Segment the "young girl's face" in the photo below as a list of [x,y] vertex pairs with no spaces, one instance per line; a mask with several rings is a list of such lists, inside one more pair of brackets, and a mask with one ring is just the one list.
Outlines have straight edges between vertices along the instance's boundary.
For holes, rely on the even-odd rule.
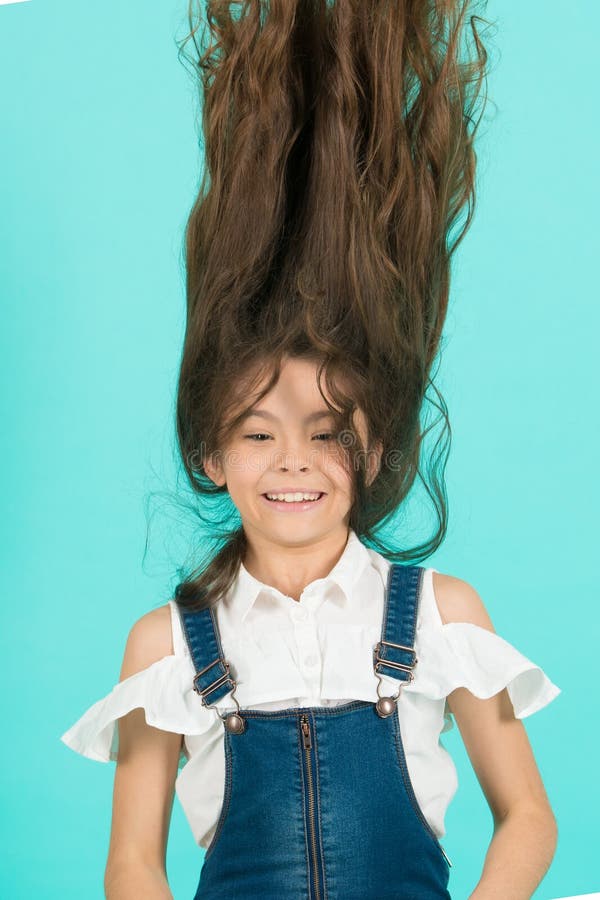
[[[226,485],[232,500],[239,512],[247,535],[258,535],[278,543],[301,543],[329,535],[336,530],[347,530],[352,503],[353,476],[342,441],[338,440],[335,422],[320,393],[317,382],[317,364],[303,359],[289,358],[283,361],[279,381],[252,409],[236,428],[226,447],[205,462],[205,471],[217,485]],[[357,409],[354,422],[362,447],[366,447],[367,429],[365,415]],[[289,494],[308,493],[319,499],[296,501],[288,497],[279,501],[268,500],[267,494]],[[379,458],[375,453],[367,454],[367,480],[375,476]]]

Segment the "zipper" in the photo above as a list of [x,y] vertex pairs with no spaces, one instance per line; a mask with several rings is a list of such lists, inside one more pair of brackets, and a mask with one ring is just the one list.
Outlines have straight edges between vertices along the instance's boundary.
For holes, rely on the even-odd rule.
[[309,721],[307,715],[303,714],[301,717],[301,727],[303,738],[303,744],[305,752],[308,790],[308,811],[311,834],[312,863],[314,890],[314,900],[320,900],[320,893],[316,831],[314,809],[314,795],[312,761],[311,754],[312,745]]

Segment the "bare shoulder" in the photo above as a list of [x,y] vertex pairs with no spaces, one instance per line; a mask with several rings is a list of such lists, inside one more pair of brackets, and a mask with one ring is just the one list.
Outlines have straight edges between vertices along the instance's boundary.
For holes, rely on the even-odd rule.
[[493,624],[483,601],[476,589],[466,581],[454,576],[434,571],[432,574],[434,595],[443,624],[454,622],[463,622],[475,624],[491,631],[495,631]]
[[168,603],[146,613],[135,621],[128,634],[126,644],[120,676],[120,681],[151,665],[160,659],[174,653],[172,638],[171,615],[170,607]]
[[[157,884],[166,884],[165,857],[179,759],[183,746],[183,735],[149,724],[146,719],[147,710],[143,689],[139,695],[139,702],[118,719],[118,754],[113,793],[113,807],[110,840],[104,883],[106,897],[123,896],[123,872],[137,867],[154,871]],[[145,613],[135,621],[128,634],[121,672],[121,680],[133,675],[172,653],[170,612],[169,603]]]

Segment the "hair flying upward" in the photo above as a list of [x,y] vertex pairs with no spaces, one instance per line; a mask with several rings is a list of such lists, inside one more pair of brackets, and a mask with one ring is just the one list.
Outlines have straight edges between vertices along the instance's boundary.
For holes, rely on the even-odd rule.
[[[226,443],[228,413],[238,413],[258,373],[276,375],[284,356],[306,357],[320,363],[343,428],[352,433],[351,412],[357,404],[367,415],[370,439],[383,442],[381,471],[371,485],[365,484],[363,464],[355,464],[356,490],[350,523],[359,536],[396,561],[428,557],[444,539],[448,514],[443,477],[450,432],[445,404],[431,377],[448,306],[451,256],[470,225],[474,209],[476,156],[473,141],[483,110],[474,117],[486,73],[486,54],[469,0],[206,0],[206,13],[195,20],[192,1],[188,10],[190,30],[181,47],[192,41],[198,53],[193,65],[199,81],[205,166],[185,234],[187,317],[177,396],[177,436],[183,463],[194,492],[206,496],[227,491],[207,479],[202,460]],[[418,475],[437,510],[436,535],[416,548],[386,548],[373,531],[403,503]],[[211,561],[177,586],[178,603],[196,608],[222,595],[234,578],[246,544],[242,528],[223,531],[224,545]],[[437,439],[430,462],[420,459],[426,431],[420,417],[429,386],[437,396],[448,441]],[[351,397],[339,390],[338,373],[352,385]],[[363,450],[357,441],[351,455]]]

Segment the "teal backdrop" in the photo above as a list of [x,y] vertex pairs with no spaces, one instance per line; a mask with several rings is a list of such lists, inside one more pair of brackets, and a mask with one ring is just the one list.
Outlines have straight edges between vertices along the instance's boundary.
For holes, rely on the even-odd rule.
[[[172,410],[184,322],[183,230],[202,163],[194,88],[176,48],[187,27],[185,2],[30,0],[0,6],[0,173],[2,336],[2,592],[1,895],[8,898],[100,899],[109,835],[114,765],[85,760],[60,742],[60,735],[117,681],[127,633],[136,618],[169,599],[195,525],[178,499]],[[597,774],[599,593],[593,566],[598,560],[598,198],[597,41],[600,7],[593,1],[541,2],[502,4],[493,0],[486,15],[496,23],[491,39],[490,99],[480,130],[475,222],[454,258],[452,288],[439,381],[449,409],[454,437],[447,471],[451,521],[446,542],[426,563],[473,583],[486,604],[497,631],[544,669],[563,692],[551,705],[524,721],[560,827],[555,861],[535,896],[542,900],[600,891],[597,842],[599,793]],[[457,763],[460,786],[447,814],[444,845],[454,864],[450,885],[453,897],[466,898],[479,876],[492,831],[491,816],[456,728],[442,738]],[[192,898],[203,859],[176,799],[166,862],[174,898]]]

